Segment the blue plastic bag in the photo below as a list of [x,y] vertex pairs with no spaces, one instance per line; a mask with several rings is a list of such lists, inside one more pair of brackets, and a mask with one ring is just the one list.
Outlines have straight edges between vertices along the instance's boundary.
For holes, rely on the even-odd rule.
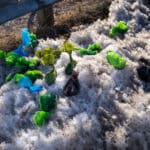
[[34,85],[30,87],[30,90],[32,93],[41,91],[42,90],[42,86],[38,85]]
[[31,79],[26,76],[22,76],[24,77],[20,78],[19,82],[18,82],[20,86],[20,87],[29,89],[31,93],[32,92],[33,93],[34,92],[38,92],[42,90],[42,86],[38,85],[33,85],[31,80],[29,80]]
[[27,28],[23,28],[21,33],[22,43],[23,44],[19,45],[19,47],[15,50],[14,51],[17,55],[22,56],[28,56],[28,54],[24,49],[24,47],[27,47],[31,45],[32,41],[30,40],[32,40],[30,36],[30,33]]
[[19,82],[20,87],[24,88],[28,88],[28,89],[32,86],[32,82],[28,77],[24,76],[19,80],[18,84]]
[[21,35],[22,37],[22,45],[25,46],[30,46],[31,44],[31,40],[30,33],[27,28],[23,28],[22,31]]
[[24,52],[23,45],[21,45],[23,44],[19,45],[19,47],[15,50],[14,51],[17,55],[22,56],[28,56],[28,54],[25,50]]

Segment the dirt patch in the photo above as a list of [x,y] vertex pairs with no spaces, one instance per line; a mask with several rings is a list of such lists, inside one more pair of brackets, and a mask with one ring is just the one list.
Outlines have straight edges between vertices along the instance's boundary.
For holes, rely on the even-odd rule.
[[[102,19],[106,18],[108,16],[108,12],[109,6],[112,0],[103,1],[95,0],[81,0],[83,1],[75,0],[72,1],[68,0],[64,0],[60,2],[55,4],[54,6],[55,26],[54,28],[50,29],[39,30],[37,33],[39,38],[43,38],[50,37],[55,38],[53,37],[63,36],[67,37],[69,36],[71,31],[75,29],[79,29],[76,27],[83,24],[88,24],[93,22],[99,18]],[[8,22],[0,26],[1,33],[0,34],[0,49],[3,49],[7,51],[11,50],[17,47],[20,42],[20,32],[21,28],[26,27],[29,16],[29,14],[26,15],[21,17],[14,20]],[[34,24],[34,25],[38,25],[35,17]],[[76,28],[71,28],[74,27]]]

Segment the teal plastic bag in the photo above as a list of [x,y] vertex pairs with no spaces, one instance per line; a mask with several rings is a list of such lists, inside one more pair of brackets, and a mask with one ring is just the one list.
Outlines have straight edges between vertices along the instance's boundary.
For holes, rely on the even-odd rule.
[[25,88],[31,89],[30,88],[32,85],[32,81],[30,80],[31,79],[25,76],[24,76],[21,78],[20,79],[18,83],[19,83],[20,87]]
[[38,85],[34,85],[29,88],[32,93],[41,91],[42,90],[42,86]]
[[38,85],[33,85],[32,82],[29,77],[25,76],[21,77],[18,83],[19,83],[20,87],[29,89],[31,91],[29,92],[35,93],[33,92],[38,92],[42,90],[42,86]]
[[30,46],[31,44],[31,40],[30,33],[27,28],[23,28],[21,33],[22,39],[22,45],[25,46]]
[[25,45],[27,47],[31,45],[32,41],[31,40],[30,33],[27,28],[23,28],[21,32],[21,34],[22,44],[18,46],[19,47],[15,50],[14,51],[17,55],[22,56],[28,56],[28,53],[25,51],[24,50]]

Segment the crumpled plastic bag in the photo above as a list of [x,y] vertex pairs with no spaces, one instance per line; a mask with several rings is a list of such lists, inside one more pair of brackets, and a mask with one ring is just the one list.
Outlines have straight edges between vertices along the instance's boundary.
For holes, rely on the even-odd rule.
[[20,86],[20,87],[29,89],[31,93],[32,92],[33,93],[34,92],[38,92],[42,90],[42,86],[38,85],[33,85],[32,82],[29,77],[23,76],[24,77],[20,78],[19,82],[18,82]]
[[20,78],[19,82],[18,82],[21,87],[24,88],[30,88],[32,86],[32,82],[28,77],[24,76],[21,78]]
[[38,85],[34,85],[30,87],[30,91],[33,93],[34,92],[38,92],[42,90],[42,86]]
[[49,94],[44,94],[40,95],[39,100],[39,102],[40,110],[48,112],[50,112],[55,109],[56,109],[57,105],[58,96],[52,93],[47,93]]
[[24,47],[27,47],[31,45],[31,40],[30,33],[27,28],[23,28],[21,32],[22,44],[20,45],[19,46],[16,50],[14,50],[15,53],[20,56],[28,56],[28,54],[25,50],[24,52]]
[[27,46],[29,46],[31,44],[31,40],[30,33],[28,30],[28,28],[23,28],[21,32],[22,40],[22,45]]
[[21,45],[23,44],[19,45],[17,49],[14,50],[15,53],[20,56],[28,56],[28,53],[27,52],[23,50],[23,45]]
[[46,120],[47,120],[50,115],[50,113],[48,112],[42,111],[38,111],[34,113],[36,114],[33,115],[33,122],[35,125],[40,127],[44,125]]
[[74,72],[73,73],[71,77],[67,82],[63,89],[63,91],[64,95],[70,97],[68,96],[73,96],[78,94],[80,89],[80,85],[78,79],[78,73]]
[[80,54],[85,55],[95,55],[102,50],[102,46],[98,43],[93,43],[95,44],[90,44],[89,43],[88,48],[77,48],[77,50],[78,50]]
[[114,68],[119,70],[124,69],[127,65],[128,67],[128,64],[125,58],[122,57],[117,53],[111,50],[110,49],[107,53],[107,56],[106,56],[108,63],[114,67]]
[[119,33],[124,33],[128,31],[128,27],[126,23],[127,22],[122,21],[118,21],[120,22],[117,22],[115,26],[112,27],[109,33],[111,36],[114,36],[118,34]]

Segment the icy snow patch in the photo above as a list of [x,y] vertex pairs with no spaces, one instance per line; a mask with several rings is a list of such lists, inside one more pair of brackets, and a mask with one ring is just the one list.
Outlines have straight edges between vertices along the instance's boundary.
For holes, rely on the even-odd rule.
[[[26,150],[30,149],[37,150],[44,150],[55,149],[68,150],[75,149],[79,150],[88,149],[140,149],[145,150],[150,149],[150,93],[143,90],[145,86],[150,87],[150,84],[145,84],[137,78],[136,68],[138,65],[138,59],[142,56],[150,60],[150,32],[150,22],[149,18],[150,10],[147,0],[114,0],[110,8],[109,18],[105,20],[98,20],[94,23],[83,30],[72,33],[69,39],[74,44],[81,47],[87,47],[87,45],[95,42],[99,43],[103,46],[103,50],[95,56],[80,56],[77,52],[73,52],[73,58],[78,62],[75,70],[79,72],[79,81],[81,85],[80,93],[76,96],[70,97],[63,97],[62,90],[64,85],[69,77],[65,75],[64,71],[65,67],[69,61],[69,57],[66,53],[62,53],[60,58],[55,65],[58,74],[55,85],[49,86],[47,85],[44,80],[37,80],[36,83],[43,86],[43,91],[40,93],[53,92],[60,96],[57,109],[52,115],[47,124],[41,128],[35,127],[32,122],[32,116],[35,111],[38,110],[38,93],[32,95],[27,89],[22,89],[17,85],[12,82],[4,85],[0,88],[0,138],[0,149],[10,150]],[[127,59],[129,66],[123,70],[116,70],[106,62],[106,54],[108,50],[114,50]],[[108,33],[111,26],[121,19],[126,21],[129,27],[128,31],[123,37],[119,36],[114,38],[110,37]],[[53,48],[57,48],[61,46],[64,40],[65,39],[51,39],[43,40],[41,39],[37,49],[43,49],[50,46]]]

